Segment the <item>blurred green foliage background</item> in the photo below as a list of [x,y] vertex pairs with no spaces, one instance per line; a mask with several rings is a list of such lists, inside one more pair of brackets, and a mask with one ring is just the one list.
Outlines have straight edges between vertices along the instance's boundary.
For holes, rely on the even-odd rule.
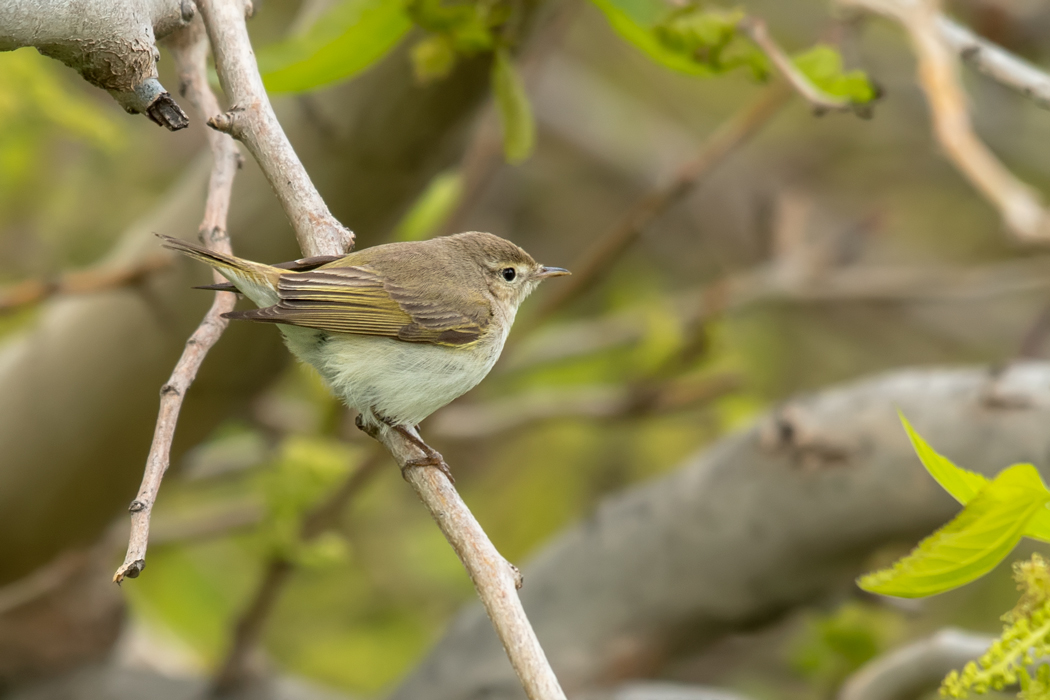
[[[773,271],[782,234],[810,240],[826,270],[861,265],[947,271],[1042,258],[1009,244],[993,211],[937,152],[904,38],[890,24],[838,25],[817,0],[754,0],[741,8],[766,19],[778,41],[796,55],[837,40],[847,69],[863,68],[886,91],[869,121],[838,113],[817,119],[798,98],[694,192],[651,226],[585,295],[537,328],[529,321],[552,288],[526,304],[503,360],[483,384],[422,428],[452,466],[463,496],[505,557],[519,563],[569,524],[588,517],[603,496],[663,472],[794,392],[902,365],[1002,361],[1013,358],[1046,301],[1043,289],[978,291],[959,299],[926,296],[806,300],[772,292],[719,308],[725,282]],[[307,544],[298,540],[303,518],[377,450],[309,370],[289,364],[279,379],[187,454],[161,492],[147,574],[126,586],[133,632],[149,661],[174,672],[208,672],[224,658],[233,621],[254,593],[267,562],[278,557],[296,566],[265,633],[265,653],[277,667],[356,694],[380,694],[410,670],[474,593],[463,569],[395,468],[384,462],[330,530]],[[493,100],[478,124],[507,124],[506,163],[495,166],[467,210],[451,216],[466,191],[462,169],[442,172],[392,230],[357,230],[359,246],[434,235],[453,223],[461,230],[489,230],[519,243],[544,262],[568,267],[623,216],[629,204],[660,184],[721,124],[759,95],[768,68],[758,54],[695,70],[702,78],[666,69],[684,58],[663,45],[660,63],[623,37],[642,25],[611,26],[601,9],[631,10],[629,2],[563,2],[532,65],[506,71],[512,43],[501,30],[508,17],[485,14],[501,3],[343,1],[323,13],[290,0],[265,0],[250,25],[270,90],[297,101],[359,75],[374,60],[412,60],[419,81],[440,81],[456,61],[494,51]],[[63,66],[26,49],[0,55],[0,282],[9,283],[91,265],[116,244],[120,231],[159,203],[203,151],[202,129],[172,135],[130,116]],[[850,670],[901,640],[955,619],[991,630],[1013,594],[1004,575],[937,600],[921,616],[850,601],[837,610],[800,611],[765,642],[754,638],[749,666],[726,664],[722,678],[760,697],[827,697]],[[1019,176],[1045,191],[1050,184],[1050,116],[1000,87],[970,73],[966,77],[980,134]],[[1036,61],[1046,60],[1047,42],[1034,39],[1050,21],[1050,9],[1037,1],[1007,10],[991,0],[958,1],[949,8],[978,26],[1003,17],[1001,42]],[[463,408],[501,415],[538,405],[531,417],[481,436],[455,436]],[[824,89],[871,98],[855,73],[847,80],[833,64]],[[640,400],[670,380],[690,395],[666,408]],[[0,317],[0,332],[11,337],[33,327],[34,309]],[[568,410],[565,406],[607,405],[613,395],[637,401],[623,410]],[[841,56],[807,58],[815,76]],[[399,42],[410,42],[411,52],[381,57]],[[172,84],[170,61],[162,61],[162,80]],[[231,231],[234,247],[252,231]],[[707,303],[710,314],[682,313]]]

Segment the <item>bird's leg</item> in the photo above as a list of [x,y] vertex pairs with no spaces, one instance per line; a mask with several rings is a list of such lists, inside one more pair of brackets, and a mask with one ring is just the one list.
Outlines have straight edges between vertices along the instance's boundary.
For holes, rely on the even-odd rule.
[[[443,456],[410,431],[405,427],[394,422],[373,409],[372,413],[380,421],[393,430],[397,432],[423,452],[425,457],[406,461],[401,470],[404,476],[409,469],[423,467],[437,467],[454,484],[455,480]],[[356,421],[358,427],[376,439],[374,429],[370,430],[359,415]]]

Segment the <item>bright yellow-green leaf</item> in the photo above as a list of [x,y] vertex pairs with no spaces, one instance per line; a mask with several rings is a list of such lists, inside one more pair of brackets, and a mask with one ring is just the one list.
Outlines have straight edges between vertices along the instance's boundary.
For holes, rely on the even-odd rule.
[[531,155],[535,142],[535,124],[526,93],[519,77],[507,52],[501,49],[495,52],[491,78],[503,132],[503,140],[505,159],[510,163],[518,163],[526,159]]
[[650,27],[644,25],[621,8],[621,3],[610,0],[592,0],[592,3],[602,11],[613,30],[629,43],[642,51],[653,60],[667,68],[693,76],[710,76],[715,73],[706,65],[698,62],[690,57],[671,48],[662,43]]
[[981,490],[953,520],[919,544],[915,550],[889,568],[861,577],[858,583],[864,590],[885,595],[911,598],[933,595],[958,587],[985,574],[1006,557],[1019,541],[1033,515],[1050,503],[1050,493],[1043,483],[1038,472],[1032,465],[1020,464],[1007,468]]
[[[981,474],[957,467],[949,460],[935,451],[914,429],[902,413],[898,411],[899,417],[918,456],[927,470],[947,492],[964,506],[989,482],[987,478]],[[1044,508],[1036,512],[1025,529],[1024,536],[1050,543],[1050,510]]]
[[459,200],[462,190],[462,179],[458,171],[446,171],[435,176],[424,191],[394,229],[393,239],[401,241],[421,240],[430,237],[447,218]]
[[969,471],[958,467],[949,460],[935,451],[914,429],[902,413],[898,410],[898,415],[910,439],[914,449],[926,469],[942,487],[958,501],[965,505],[988,483],[988,479],[981,474]]
[[395,0],[343,0],[324,14],[307,33],[261,49],[258,54],[258,61],[266,88],[273,93],[310,91],[352,77],[372,65],[388,53],[413,26],[402,3]]
[[1025,529],[1024,536],[1044,542],[1050,543],[1050,510],[1044,508],[1036,513],[1030,521]]
[[856,104],[862,104],[875,100],[877,91],[864,72],[859,70],[844,72],[842,57],[836,49],[828,45],[819,44],[809,50],[793,58],[794,64],[813,84],[832,97],[847,99]]

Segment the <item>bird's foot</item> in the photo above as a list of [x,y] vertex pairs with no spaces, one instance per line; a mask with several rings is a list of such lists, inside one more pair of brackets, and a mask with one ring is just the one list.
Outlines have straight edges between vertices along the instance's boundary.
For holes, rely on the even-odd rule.
[[[420,438],[405,427],[394,422],[373,409],[372,414],[381,422],[402,436],[423,452],[425,456],[421,458],[406,461],[401,469],[403,476],[407,477],[407,471],[414,468],[427,467],[436,467],[454,484],[455,480],[451,473],[450,468],[444,460],[442,455],[428,445]],[[373,423],[365,421],[360,413],[356,420],[357,427],[375,439],[379,440],[378,426]]]
[[427,467],[436,467],[454,484],[455,480],[451,473],[450,468],[444,460],[442,455],[413,434],[403,426],[390,426],[396,431],[425,453],[425,457],[406,461],[402,468],[402,473],[407,479],[407,471],[414,468]]

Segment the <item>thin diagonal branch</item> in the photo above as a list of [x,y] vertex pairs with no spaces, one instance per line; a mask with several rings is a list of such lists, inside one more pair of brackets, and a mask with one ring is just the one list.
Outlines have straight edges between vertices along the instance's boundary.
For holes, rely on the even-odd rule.
[[[212,684],[213,694],[222,695],[238,687],[251,677],[250,662],[251,652],[257,647],[266,623],[279,598],[281,591],[295,569],[295,564],[284,556],[274,555],[267,563],[255,593],[235,624],[234,635],[230,648]],[[383,461],[377,451],[367,457],[330,496],[306,515],[300,528],[300,542],[307,543],[333,527],[349,502],[366,486],[377,473]]]
[[[229,322],[221,316],[235,307],[236,295],[228,292],[216,292],[214,301],[198,328],[190,337],[169,379],[161,389],[161,405],[142,483],[135,499],[131,505],[131,531],[126,558],[113,577],[118,584],[126,577],[135,578],[144,569],[151,514],[163,477],[170,464],[170,453],[179,414],[185,396],[210,348],[216,343]],[[210,133],[208,138],[214,161],[209,183],[204,215],[198,234],[208,247],[232,255],[226,224],[234,176],[240,164],[240,155],[232,138],[218,133]],[[170,47],[178,68],[182,91],[202,118],[219,111],[218,103],[207,82],[206,66],[207,44],[202,26],[195,22],[188,27],[178,30],[170,40]],[[216,273],[216,281],[223,280]]]
[[250,14],[250,2],[244,3],[239,0],[198,0],[197,4],[209,36],[221,85],[232,106],[228,112],[210,115],[208,125],[243,142],[258,163],[274,190],[295,231],[301,249],[306,256],[342,255],[352,249],[355,235],[333,216],[313,184],[279,123],[270,103],[257,67],[245,23],[246,10]]
[[523,582],[518,569],[502,557],[462,500],[452,483],[440,469],[413,467],[412,464],[428,457],[419,447],[396,431],[384,426],[378,429],[363,427],[372,437],[385,445],[401,468],[406,480],[410,483],[463,563],[529,700],[565,700],[565,695],[527,618],[517,593]]
[[[574,274],[558,286],[558,292],[546,299],[544,305],[527,320],[530,328],[534,328],[589,290],[603,278],[614,262],[634,243],[644,230],[669,208],[684,198],[730,155],[743,145],[777,114],[793,94],[784,82],[776,82],[764,89],[752,103],[731,117],[712,134],[695,157],[680,166],[670,183],[651,192],[634,204],[615,226],[598,238],[570,268]],[[525,334],[519,330],[518,338]]]

